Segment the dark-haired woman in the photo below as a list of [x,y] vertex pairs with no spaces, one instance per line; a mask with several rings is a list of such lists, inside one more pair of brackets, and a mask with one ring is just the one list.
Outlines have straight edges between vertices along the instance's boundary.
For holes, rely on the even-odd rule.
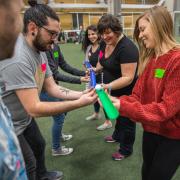
[[[93,25],[89,25],[91,26],[88,26],[85,32],[85,35],[84,40],[82,46],[82,48],[86,55],[86,60],[87,58],[92,66],[92,67],[96,67],[98,61],[100,49],[99,46],[99,39],[100,39],[97,33],[97,26]],[[100,119],[101,117],[99,113],[100,109],[100,106],[98,102],[97,101],[94,105],[94,113],[86,118],[86,120],[91,120]],[[104,130],[112,127],[112,123],[111,122],[105,114],[106,119],[104,124],[101,125],[97,127],[97,130]],[[100,73],[96,75],[96,82],[98,83],[102,83],[101,73],[100,75]]]
[[[100,49],[99,62],[97,66],[96,71],[103,69],[104,77],[104,88],[110,90],[111,90],[111,95],[114,96],[128,95],[132,93],[131,92],[136,80],[136,72],[138,57],[138,50],[134,43],[125,36],[122,32],[122,27],[118,19],[115,16],[107,14],[109,15],[103,15],[100,19],[97,27],[103,41],[101,44]],[[121,160],[125,158],[132,154],[133,150],[133,146],[135,138],[135,123],[128,118],[120,115],[116,121],[115,129],[112,136],[107,136],[105,139],[106,142],[114,142],[116,141],[120,143],[120,148],[118,152],[111,155],[114,160]]]

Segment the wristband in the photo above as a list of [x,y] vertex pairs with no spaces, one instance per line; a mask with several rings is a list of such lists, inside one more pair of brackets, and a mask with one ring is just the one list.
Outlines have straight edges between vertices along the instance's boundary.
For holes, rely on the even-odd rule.
[[112,95],[111,94],[111,92],[112,88],[110,84],[108,86],[108,94]]

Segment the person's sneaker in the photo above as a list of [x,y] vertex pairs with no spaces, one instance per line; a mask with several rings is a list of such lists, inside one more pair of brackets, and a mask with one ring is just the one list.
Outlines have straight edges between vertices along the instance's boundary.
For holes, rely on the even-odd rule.
[[54,149],[52,149],[52,156],[63,156],[71,154],[73,152],[73,148],[67,148],[64,146],[62,146],[62,147],[56,150]]
[[65,135],[67,134],[62,134],[61,139],[63,141],[67,141],[71,139],[72,139],[73,136],[71,134]]
[[112,128],[112,124],[110,123],[105,123],[101,125],[96,128],[97,130],[102,131],[106,129]]
[[116,142],[116,140],[112,138],[111,134],[110,136],[107,136],[104,138],[105,142],[112,143]]
[[123,155],[119,152],[116,152],[112,154],[112,159],[118,161],[122,160],[128,156]]
[[101,119],[101,115],[99,113],[98,115],[94,114],[92,115],[91,115],[87,117],[86,118],[87,121],[96,120],[100,120]]
[[38,176],[38,180],[62,180],[63,178],[63,173],[60,171],[47,171],[43,176],[39,177]]

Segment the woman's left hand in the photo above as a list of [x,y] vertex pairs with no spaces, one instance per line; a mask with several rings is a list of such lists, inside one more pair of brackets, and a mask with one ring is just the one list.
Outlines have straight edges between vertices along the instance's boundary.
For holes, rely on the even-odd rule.
[[105,91],[106,92],[109,94],[111,94],[111,88],[110,84],[101,84]]

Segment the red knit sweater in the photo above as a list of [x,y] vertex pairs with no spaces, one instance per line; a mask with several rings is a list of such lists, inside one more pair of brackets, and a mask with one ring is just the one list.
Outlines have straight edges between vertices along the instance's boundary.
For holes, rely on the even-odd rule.
[[157,60],[151,59],[143,73],[139,78],[134,88],[131,96],[120,96],[120,109],[119,111],[122,116],[126,116],[133,120],[137,122],[141,122],[145,131],[150,132],[174,139],[180,139],[180,50],[170,50],[167,54],[160,56]]

